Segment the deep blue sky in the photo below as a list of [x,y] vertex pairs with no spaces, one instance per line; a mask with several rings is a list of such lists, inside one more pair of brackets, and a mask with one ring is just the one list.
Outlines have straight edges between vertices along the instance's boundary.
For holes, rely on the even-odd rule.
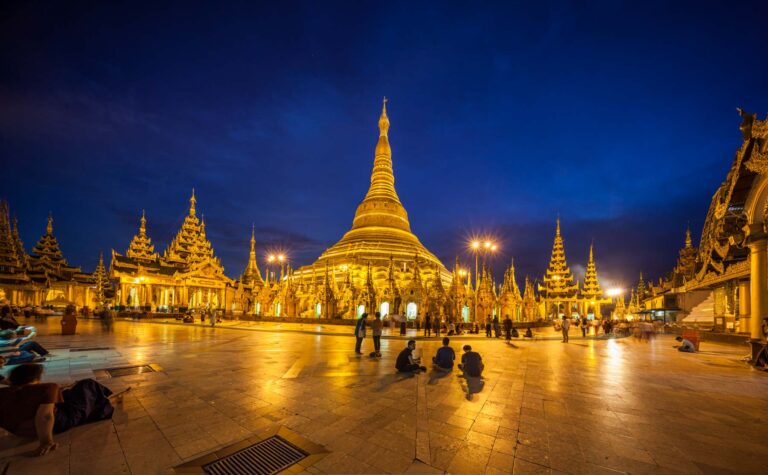
[[449,265],[458,252],[469,263],[464,243],[471,233],[492,232],[500,238],[503,254],[495,261],[497,273],[514,256],[519,278],[542,275],[549,259],[556,214],[561,214],[567,256],[573,269],[584,265],[590,241],[594,240],[599,272],[606,283],[628,285],[640,271],[657,278],[672,267],[689,221],[697,243],[711,196],[727,172],[740,141],[737,105],[764,117],[768,111],[767,2],[505,2],[501,5],[436,2],[178,2],[146,2],[143,9],[135,2],[4,2],[0,12],[0,149],[3,196],[19,218],[22,237],[29,249],[44,231],[47,212],[54,212],[56,234],[69,261],[92,271],[100,250],[123,252],[136,231],[141,210],[146,209],[150,236],[162,252],[183,220],[193,186],[213,244],[230,277],[239,275],[246,261],[251,222],[256,224],[258,248],[285,246],[296,265],[309,263],[347,230],[368,185],[382,95],[389,98],[390,133],[398,192],[422,241]]

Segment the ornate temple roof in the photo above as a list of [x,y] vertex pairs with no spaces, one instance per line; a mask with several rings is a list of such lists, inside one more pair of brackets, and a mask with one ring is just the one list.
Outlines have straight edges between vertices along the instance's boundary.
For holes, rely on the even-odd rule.
[[112,250],[111,272],[120,272],[130,274],[138,273],[153,274],[161,276],[172,276],[176,274],[184,274],[205,268],[206,273],[213,276],[223,277],[224,270],[219,259],[215,257],[211,243],[206,237],[204,220],[198,220],[196,213],[196,198],[193,190],[191,195],[189,211],[180,229],[161,257],[154,253],[154,247],[146,233],[146,217],[142,215],[139,232],[133,239],[125,256]]
[[574,282],[574,278],[567,264],[564,248],[564,243],[560,229],[560,220],[558,216],[556,223],[556,231],[551,256],[550,264],[543,279],[545,284],[540,287],[540,292],[544,298],[571,298],[575,296],[578,291],[578,284]]
[[144,261],[150,261],[158,259],[158,254],[154,252],[154,246],[151,241],[146,232],[146,223],[147,221],[143,209],[140,221],[139,233],[133,237],[126,252],[126,256],[133,259]]
[[19,256],[19,249],[17,243],[18,233],[15,234],[11,227],[9,208],[8,203],[4,201],[0,201],[0,280],[8,282],[25,282],[27,279],[24,273],[25,267],[25,254]]
[[431,268],[436,265],[446,282],[450,281],[451,275],[437,257],[427,250],[411,230],[408,215],[396,192],[391,153],[388,135],[390,124],[387,114],[385,98],[378,124],[379,136],[375,149],[374,160],[368,192],[357,208],[350,230],[335,244],[322,253],[316,264],[321,264],[328,260],[334,263],[343,261],[374,262],[385,269],[391,256],[396,260],[410,262],[421,259]]
[[593,245],[590,245],[589,256],[589,260],[587,265],[585,277],[582,289],[582,295],[587,298],[594,299],[600,298],[602,293],[597,276],[596,265],[594,257]]

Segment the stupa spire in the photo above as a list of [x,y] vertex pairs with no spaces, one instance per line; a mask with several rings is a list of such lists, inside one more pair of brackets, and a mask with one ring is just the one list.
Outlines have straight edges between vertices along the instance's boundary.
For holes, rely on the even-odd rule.
[[688,249],[692,248],[692,240],[690,228],[689,224],[686,230],[685,244],[685,248]]
[[567,297],[573,297],[578,290],[578,286],[574,281],[573,276],[567,264],[564,248],[564,242],[561,234],[560,225],[560,219],[558,215],[556,222],[556,231],[549,266],[544,277],[544,286],[540,289],[544,297],[550,299],[557,299]]
[[591,243],[589,253],[589,260],[587,266],[584,282],[582,293],[585,297],[593,299],[599,298],[601,294],[601,290],[597,276],[596,265],[594,258],[593,247]]
[[191,216],[195,216],[196,214],[196,202],[195,191],[193,187],[192,189],[192,193],[189,201],[190,201],[189,215]]
[[410,226],[406,210],[402,205],[396,192],[390,145],[388,139],[388,132],[390,124],[386,111],[386,97],[382,107],[382,111],[378,124],[380,134],[375,150],[374,163],[371,176],[369,189],[363,201],[358,207],[353,223],[352,229],[370,226],[383,226],[400,229],[410,233]]
[[255,284],[259,285],[263,284],[263,280],[260,274],[260,271],[258,267],[255,246],[256,243],[255,238],[255,225],[252,225],[252,233],[250,241],[250,249],[248,262],[240,280],[244,285],[251,285]]
[[52,235],[53,233],[53,218],[51,213],[49,211],[49,214],[47,224],[46,231],[48,235]]

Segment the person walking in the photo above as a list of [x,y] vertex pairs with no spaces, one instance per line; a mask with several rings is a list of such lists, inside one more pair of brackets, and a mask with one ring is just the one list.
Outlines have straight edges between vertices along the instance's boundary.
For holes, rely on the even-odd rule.
[[494,316],[493,319],[493,324],[494,334],[495,338],[500,338],[501,335],[500,324],[498,316]]
[[512,332],[512,321],[508,315],[505,318],[503,323],[504,325],[505,338],[507,342],[511,342]]
[[438,337],[440,336],[440,320],[439,316],[436,316],[436,317],[432,319],[433,325],[433,331],[435,336]]
[[569,342],[569,337],[568,333],[570,326],[570,319],[565,316],[567,315],[563,315],[562,318],[562,322],[561,329],[563,337],[563,338],[562,342],[567,343]]
[[382,332],[383,324],[381,320],[381,316],[380,312],[375,312],[375,318],[371,325],[373,342],[374,344],[374,352],[369,356],[374,357],[381,357],[380,348],[381,344],[380,344]]
[[432,324],[430,314],[427,312],[425,316],[425,320],[424,335],[426,337],[430,337],[432,328],[431,326]]
[[487,314],[485,327],[486,331],[486,337],[491,339],[492,335],[492,320],[490,315],[488,315]]
[[356,342],[355,351],[356,354],[362,354],[361,348],[362,342],[366,335],[366,325],[367,313],[362,313],[356,324],[355,329]]
[[586,316],[582,316],[580,321],[581,325],[582,336],[586,338],[588,328],[588,324],[589,324]]
[[214,311],[209,311],[210,325],[212,328],[215,327],[217,318]]

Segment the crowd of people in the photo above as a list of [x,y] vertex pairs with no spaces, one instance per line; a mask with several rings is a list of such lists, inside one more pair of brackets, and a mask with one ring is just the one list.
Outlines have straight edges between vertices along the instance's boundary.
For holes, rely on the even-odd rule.
[[[421,359],[416,352],[416,340],[409,340],[405,348],[399,353],[395,363],[396,370],[401,373],[415,373],[427,371],[427,368],[421,364]],[[463,375],[477,378],[482,377],[482,372],[484,368],[482,358],[478,353],[473,351],[471,345],[464,345],[460,364],[458,364],[458,368],[462,371]],[[456,357],[455,352],[450,345],[450,338],[444,337],[442,341],[442,345],[437,351],[432,360],[433,370],[443,373],[447,373],[452,371]]]

